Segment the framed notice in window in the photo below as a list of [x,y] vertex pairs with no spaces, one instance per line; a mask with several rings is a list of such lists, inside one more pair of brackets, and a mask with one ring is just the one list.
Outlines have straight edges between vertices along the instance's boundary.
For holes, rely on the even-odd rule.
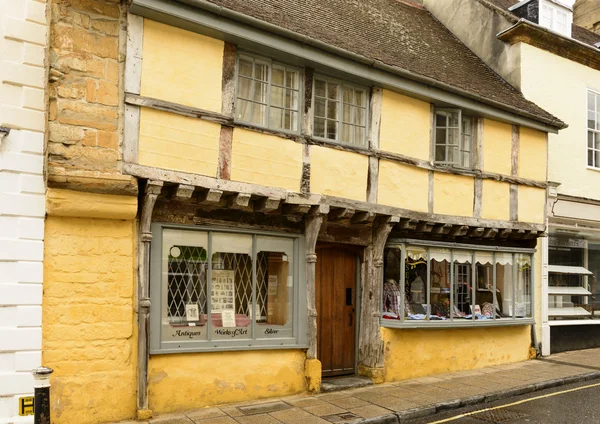
[[231,270],[212,270],[211,303],[212,311],[233,310],[235,311],[235,285],[234,283],[235,271]]

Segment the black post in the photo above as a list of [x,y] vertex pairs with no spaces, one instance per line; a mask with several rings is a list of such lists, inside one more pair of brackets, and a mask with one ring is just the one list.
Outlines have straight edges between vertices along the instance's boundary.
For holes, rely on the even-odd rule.
[[53,369],[45,367],[39,367],[31,371],[35,379],[34,390],[34,424],[51,424],[50,411],[50,383],[49,379],[51,374],[53,373]]

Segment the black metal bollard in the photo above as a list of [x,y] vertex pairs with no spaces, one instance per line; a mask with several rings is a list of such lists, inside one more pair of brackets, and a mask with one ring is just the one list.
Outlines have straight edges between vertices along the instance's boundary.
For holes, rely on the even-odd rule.
[[34,424],[51,424],[50,411],[50,383],[49,379],[51,374],[53,373],[53,369],[41,366],[31,371],[35,379],[34,388]]

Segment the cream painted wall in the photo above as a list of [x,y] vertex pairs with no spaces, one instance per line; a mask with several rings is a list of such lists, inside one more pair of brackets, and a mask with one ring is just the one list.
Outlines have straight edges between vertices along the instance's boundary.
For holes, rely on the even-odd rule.
[[512,134],[512,127],[511,125],[488,119],[484,119],[483,130],[483,171],[494,172],[506,175],[511,175],[511,156]]
[[303,145],[290,140],[253,131],[237,128],[233,131],[231,176],[232,180],[249,182],[266,186],[280,187],[295,192],[299,192],[302,170],[302,153]]
[[474,201],[474,177],[460,176],[436,172],[434,175],[434,213],[439,214],[466,216],[473,217]]
[[511,184],[492,180],[483,180],[482,185],[482,210],[481,217],[485,219],[502,220],[508,221],[510,218],[510,185]]
[[405,165],[386,160],[380,160],[379,167],[378,196],[378,203],[381,204],[424,212],[428,212],[428,171],[423,169]]
[[201,35],[149,20],[144,18],[144,30],[141,89],[141,95],[214,111],[221,112],[222,79],[222,71],[224,42]]
[[547,146],[546,133],[521,126],[520,131],[519,147],[518,170],[518,175],[522,177],[546,182],[547,156],[546,150]]
[[546,190],[538,188],[525,186],[518,186],[518,220],[523,222],[536,223],[545,223],[545,210]]
[[161,168],[200,174],[215,177],[218,164],[218,152],[219,146],[220,124],[161,111],[141,107],[140,120],[139,153],[139,164]]
[[380,129],[380,149],[386,151],[397,153],[429,161],[431,114],[429,103],[409,97],[387,90],[383,90],[382,111]]
[[587,107],[586,94],[587,87],[600,91],[600,71],[585,66],[521,42],[522,56],[522,89],[527,98],[566,122],[570,126],[556,134],[549,134],[549,153],[548,168],[549,180],[562,183],[558,188],[558,193],[596,199],[600,199],[600,171],[587,169],[587,136],[586,111]]
[[361,154],[337,150],[335,149],[317,146],[311,146],[311,192],[320,194],[347,198],[362,201],[366,201],[367,178],[368,168],[368,157]]

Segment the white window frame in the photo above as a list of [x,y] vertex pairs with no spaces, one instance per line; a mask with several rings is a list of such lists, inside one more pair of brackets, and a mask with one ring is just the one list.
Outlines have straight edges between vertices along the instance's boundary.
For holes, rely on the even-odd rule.
[[[473,153],[474,139],[475,119],[470,116],[463,115],[461,109],[445,108],[436,108],[433,113],[433,153],[434,163],[439,165],[450,166],[459,168],[472,169],[474,161]],[[448,144],[449,134],[448,128],[456,128],[447,126],[443,127],[438,127],[437,122],[437,117],[438,113],[446,114],[455,113],[458,115],[458,146],[457,160],[453,161],[448,161],[448,156],[449,146],[457,146]],[[445,159],[441,161],[436,160],[436,149],[439,144],[445,146]],[[465,141],[464,124],[464,120],[470,120],[471,134],[468,134],[469,139],[468,146],[465,146]],[[446,128],[446,139],[441,144],[437,138],[437,128]],[[468,153],[468,164],[464,159],[464,153]]]
[[[383,318],[383,287],[380,302],[380,326],[391,328],[437,328],[460,327],[505,326],[533,324],[535,311],[535,249],[519,248],[465,244],[458,245],[457,243],[409,239],[392,239],[386,244],[386,248],[396,248],[401,250],[400,257],[400,273],[398,280],[400,293],[405,293],[407,278],[405,264],[407,257],[407,247],[418,247],[427,251],[427,277],[423,280],[427,293],[431,293],[431,262],[430,249],[437,249],[441,248],[450,250],[451,263],[454,263],[454,251],[467,251],[473,255],[471,262],[467,265],[470,275],[470,281],[475,281],[477,273],[477,254],[485,252],[494,255],[493,272],[493,285],[492,289],[494,299],[493,303],[496,304],[496,254],[512,254],[512,316],[497,319],[495,312],[492,319],[481,320],[475,319],[464,319],[428,320],[431,313],[430,294],[427,295],[426,314],[428,319],[422,320],[409,320],[404,317],[405,303],[404,295],[399,303],[400,314],[399,319],[393,319]],[[519,283],[516,263],[518,255],[524,255],[529,256],[529,293],[524,304],[528,304],[531,316],[525,317],[516,316],[515,300],[517,296],[517,288]],[[450,267],[450,277],[451,281],[450,298],[453,299],[454,292],[454,282],[458,268]],[[477,284],[471,284],[471,301],[473,305],[477,305]],[[451,300],[450,309],[454,304],[453,300]]]
[[[596,143],[592,142],[592,146],[589,145],[589,137],[592,133],[594,138],[600,140],[600,120],[598,116],[600,112],[600,92],[589,88],[586,92],[586,117],[585,115],[586,123],[586,161],[587,167],[596,170],[600,170],[600,163],[596,163],[595,157],[597,152],[600,156],[600,148],[596,148],[600,145],[600,141]],[[595,128],[590,128],[588,115],[591,110],[595,115],[594,123],[595,121]],[[589,98],[590,94],[594,96],[595,103],[593,109],[590,109]],[[589,155],[592,151],[592,162],[590,165]]]
[[[562,7],[551,2],[550,1],[540,0],[539,5],[539,19],[538,21],[540,25],[564,36],[571,37],[571,29],[573,16],[572,11],[565,7]],[[542,18],[544,13],[544,9],[549,10],[551,15],[549,24],[542,23]],[[565,18],[565,28],[561,29],[558,24],[558,18],[559,14],[564,14]]]
[[[304,80],[303,71],[301,68],[278,62],[262,56],[244,52],[239,52],[236,59],[235,76],[234,120],[234,122],[249,125],[260,128],[265,128],[274,131],[292,134],[300,134],[302,130],[303,114]],[[258,124],[251,121],[242,120],[237,118],[239,103],[239,71],[241,58],[243,58],[267,65],[268,69],[266,103],[264,103],[266,108],[265,125]],[[298,118],[297,126],[296,130],[272,127],[270,123],[271,93],[272,85],[272,71],[273,65],[298,72],[299,76],[298,87],[298,109],[296,110]],[[249,100],[253,105],[257,103],[253,100]],[[254,92],[254,86],[251,91]],[[253,76],[252,81],[255,81]],[[285,105],[283,110],[286,110]]]
[[[152,223],[150,290],[151,303],[150,322],[150,354],[215,351],[282,349],[302,349],[308,347],[307,330],[307,312],[305,266],[305,244],[303,235],[261,231],[232,229],[210,226],[196,226],[159,223]],[[252,235],[252,255],[253,269],[256,269],[258,251],[257,238],[263,236],[294,240],[293,271],[293,303],[290,310],[290,318],[292,322],[292,336],[264,338],[257,329],[256,321],[252,319],[251,324],[253,337],[240,339],[216,338],[212,335],[213,326],[212,319],[208,319],[205,327],[184,327],[183,331],[191,332],[200,330],[206,332],[206,336],[196,340],[191,337],[178,340],[170,340],[163,336],[163,314],[167,313],[168,305],[164,305],[164,289],[163,260],[163,230],[176,230],[206,233],[208,242],[205,248],[208,260],[206,291],[210,294],[212,285],[211,276],[213,269],[212,259],[213,247],[211,242],[213,234]],[[252,310],[256,310],[256,296],[252,295]],[[253,270],[253,290],[256,290],[256,272]],[[207,310],[211,310],[211,303],[207,300]]]
[[[370,91],[367,87],[347,82],[343,80],[322,75],[323,74],[315,74],[313,78],[312,95],[312,127],[313,137],[318,140],[366,149],[368,149],[369,111],[370,107]],[[315,104],[316,96],[316,84],[317,80],[321,80],[330,83],[338,84],[339,86],[337,102],[338,106],[336,121],[338,126],[338,130],[335,139],[327,138],[327,131],[325,128],[325,137],[314,135],[315,121],[316,116],[315,114],[316,108]],[[345,87],[350,87],[356,90],[364,91],[365,97],[365,115],[364,138],[360,143],[350,143],[341,139],[343,120],[343,93]],[[360,125],[351,124],[355,127]],[[325,117],[326,121],[330,118]],[[325,114],[328,113],[326,108]]]

